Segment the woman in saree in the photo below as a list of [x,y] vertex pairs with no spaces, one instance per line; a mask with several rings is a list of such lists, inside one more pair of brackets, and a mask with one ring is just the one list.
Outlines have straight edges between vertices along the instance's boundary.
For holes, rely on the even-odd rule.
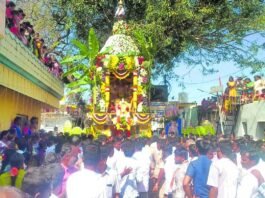
[[236,81],[233,80],[235,79],[231,76],[230,75],[229,80],[227,84],[228,88],[229,104],[230,102],[229,108],[228,108],[230,112],[233,110],[233,104],[237,103],[236,102],[237,93],[236,86]]
[[236,86],[236,82],[235,82],[233,77],[231,75],[229,78],[229,82],[227,83],[229,90],[229,97],[234,98],[237,96]]

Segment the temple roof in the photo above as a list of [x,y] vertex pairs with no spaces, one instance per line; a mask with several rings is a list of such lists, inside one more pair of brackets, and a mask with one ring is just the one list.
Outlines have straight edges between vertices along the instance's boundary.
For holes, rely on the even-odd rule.
[[128,56],[135,56],[140,54],[140,52],[138,48],[131,37],[123,34],[116,34],[114,35],[109,37],[104,46],[101,50],[100,53],[103,54],[115,55]]

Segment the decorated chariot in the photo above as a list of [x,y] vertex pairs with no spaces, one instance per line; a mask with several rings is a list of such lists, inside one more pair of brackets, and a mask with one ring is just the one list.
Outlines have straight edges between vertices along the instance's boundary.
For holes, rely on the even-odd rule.
[[115,135],[125,134],[128,136],[136,134],[144,136],[151,136],[151,115],[149,112],[149,99],[150,77],[151,62],[143,57],[137,46],[132,38],[125,33],[128,27],[124,19],[125,14],[122,2],[121,1],[115,15],[117,20],[113,27],[113,35],[109,37],[103,48],[101,50],[96,59],[95,68],[89,75],[94,82],[91,87],[92,97],[92,106],[91,110],[88,114],[89,119],[92,120],[92,130],[98,134],[104,134],[108,136]]

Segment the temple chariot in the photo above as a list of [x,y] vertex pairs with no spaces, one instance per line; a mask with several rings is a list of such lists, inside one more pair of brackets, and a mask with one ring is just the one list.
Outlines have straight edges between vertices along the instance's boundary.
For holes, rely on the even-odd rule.
[[109,37],[105,44],[96,58],[94,71],[90,75],[94,82],[91,87],[92,99],[92,103],[91,110],[88,114],[88,118],[92,121],[91,128],[97,135],[104,134],[108,136],[125,134],[129,136],[137,134],[141,136],[151,136],[151,115],[149,111],[150,74],[151,62],[143,57],[136,44],[132,38],[126,34],[128,27],[125,21],[125,13],[122,1],[120,1],[115,15],[116,21],[113,27],[113,35]]

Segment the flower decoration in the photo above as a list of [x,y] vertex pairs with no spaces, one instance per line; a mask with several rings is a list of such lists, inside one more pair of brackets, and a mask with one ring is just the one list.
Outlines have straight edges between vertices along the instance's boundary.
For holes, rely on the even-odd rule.
[[146,77],[142,77],[142,83],[146,84],[148,82],[148,78],[145,76]]
[[115,108],[115,114],[116,114],[112,121],[113,121],[114,124],[117,130],[130,130],[130,129],[133,124],[132,119],[130,113],[130,104],[124,100],[120,100],[122,101],[116,101]]
[[125,68],[125,67],[124,63],[120,63],[118,69],[120,70],[124,70]]
[[127,29],[128,31],[128,26],[125,21],[121,20],[120,20],[116,22],[113,27],[113,34],[126,34]]
[[110,109],[111,112],[115,112],[115,108],[114,104],[111,104]]
[[117,34],[115,35],[114,35],[109,38],[100,52],[102,54],[125,56],[136,56],[140,54],[140,52],[138,48],[135,43],[131,37],[123,34]]
[[137,89],[138,95],[142,95],[143,93],[143,87],[142,86],[138,86],[138,91]]
[[147,72],[143,67],[140,71],[140,75],[143,76],[147,76],[148,73]]
[[[108,39],[95,61],[93,69],[90,70],[89,76],[94,80],[92,85],[93,95],[93,108],[96,108],[103,116],[109,116],[110,122],[115,125],[116,129],[122,131],[130,131],[132,126],[137,123],[138,118],[135,117],[135,113],[139,112],[144,113],[148,107],[148,90],[150,65],[146,59],[142,56],[139,56],[140,52],[137,46],[131,37],[126,35],[125,34],[128,27],[124,21],[120,20],[114,24],[113,29],[114,35]],[[119,94],[120,97],[115,102],[110,100],[111,89],[116,89],[112,87],[112,78],[120,79],[124,79],[133,73],[133,86],[131,90],[133,93],[133,97],[132,101],[127,101],[123,99],[123,93]],[[103,125],[106,122],[96,122],[94,123]]]
[[139,56],[141,57],[138,57],[138,61],[139,65],[142,65],[144,61],[144,57],[143,56]]
[[102,72],[102,67],[100,65],[99,68],[98,66],[96,70],[97,72],[98,73]]
[[133,56],[132,55],[124,56],[120,57],[116,55],[103,55],[105,56],[100,56],[95,63],[96,67],[101,69],[97,69],[100,70],[102,69],[100,67],[112,70],[125,70],[129,71],[138,70],[142,76],[147,76],[148,74],[148,73],[145,67],[145,62],[143,57]]
[[101,87],[101,93],[104,94],[106,89],[106,84],[102,82]]
[[19,171],[18,168],[14,167],[12,168],[11,168],[10,172],[10,176],[14,177],[18,175]]
[[103,61],[101,60],[105,58],[104,54],[103,56],[98,56],[96,60],[96,65],[95,63],[96,67],[102,67],[103,66],[102,62]]
[[143,102],[140,102],[137,107],[137,112],[142,112],[143,110]]
[[136,55],[134,58],[134,61],[136,69],[139,69],[140,67],[139,59]]
[[137,97],[138,101],[138,102],[142,102],[143,100],[143,95],[139,94],[141,95],[138,95],[138,99]]
[[111,56],[107,55],[106,54],[102,61],[104,67],[107,68],[109,67],[110,59],[111,61]]
[[106,107],[105,102],[103,99],[100,99],[99,102],[99,108],[100,112],[105,112],[106,111]]
[[129,70],[133,68],[134,64],[134,58],[132,57],[125,57],[126,66],[126,70],[127,69]]
[[116,65],[119,63],[119,59],[118,56],[113,56],[115,55],[111,56],[110,55],[109,68],[114,69],[116,69]]
[[105,82],[106,76],[104,72],[102,72],[102,74],[101,78],[103,82]]

